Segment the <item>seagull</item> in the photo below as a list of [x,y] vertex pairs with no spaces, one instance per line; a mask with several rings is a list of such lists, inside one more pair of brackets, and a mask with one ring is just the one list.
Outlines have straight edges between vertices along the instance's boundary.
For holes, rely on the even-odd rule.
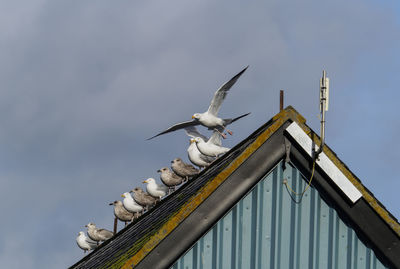
[[94,223],[90,223],[84,226],[87,227],[88,231],[87,233],[88,233],[89,238],[97,242],[101,241],[105,241],[109,239],[113,236],[113,232],[110,231],[105,229],[97,228],[96,227]]
[[[195,140],[190,140],[190,144],[187,150],[188,154],[188,157],[190,161],[201,169],[206,167],[215,159],[211,157],[203,154],[199,151],[194,141]],[[193,126],[185,127],[185,131],[188,136],[192,138],[201,137],[206,141],[208,141],[207,137],[198,132],[197,128]]]
[[125,193],[121,195],[124,199],[123,200],[123,205],[125,208],[127,210],[132,213],[133,213],[132,221],[135,217],[138,218],[140,213],[145,209],[142,206],[135,202],[135,200],[134,200],[129,192],[125,192]]
[[167,195],[168,191],[168,187],[165,187],[167,186],[157,184],[154,178],[148,178],[147,180],[143,181],[143,183],[147,183],[146,189],[149,194],[155,198],[158,198],[161,202],[161,198]]
[[215,159],[213,158],[205,155],[200,152],[197,147],[195,141],[194,143],[194,139],[191,139],[190,141],[190,145],[187,150],[188,154],[188,157],[190,161],[201,169],[209,166],[212,161]]
[[199,137],[195,137],[197,138],[193,139],[198,149],[202,154],[213,157],[217,157],[222,154],[224,154],[230,150],[230,148],[224,147],[221,146],[215,143],[212,142],[214,141],[210,138],[206,143],[203,138]]
[[151,206],[155,205],[157,200],[153,197],[147,193],[143,191],[140,187],[137,187],[129,192],[134,193],[134,195],[133,197],[136,202],[147,209],[148,210],[150,206]]
[[[222,119],[218,117],[218,113],[221,106],[227,94],[230,89],[236,82],[243,73],[247,70],[248,66],[241,71],[227,82],[220,87],[215,93],[209,107],[207,111],[203,113],[197,113],[193,114],[191,121],[182,122],[174,125],[162,132],[146,140],[149,140],[161,135],[191,126],[202,125],[206,127],[211,130],[217,129],[220,132],[225,130],[232,136],[232,131],[226,129],[226,127],[228,125],[237,120],[250,114],[251,113],[247,113],[235,118]],[[221,134],[225,139],[225,135],[221,133]]]
[[176,186],[181,184],[183,182],[183,178],[179,176],[172,171],[167,167],[164,167],[159,170],[156,171],[160,173],[161,173],[160,178],[161,180],[164,184],[165,185],[169,187],[169,194],[171,190],[174,191]]
[[200,172],[195,167],[189,164],[184,163],[181,159],[182,158],[175,158],[172,162],[171,160],[172,165],[171,166],[172,170],[178,175],[185,178],[187,181],[188,179],[188,178],[198,174]]
[[125,227],[126,227],[128,222],[132,220],[134,216],[134,214],[125,209],[122,202],[120,201],[115,201],[109,204],[110,205],[114,205],[114,214],[116,218],[125,223]]
[[87,250],[88,251],[95,249],[97,247],[97,243],[86,236],[83,231],[80,231],[77,238],[76,239],[77,245],[83,250],[85,254]]

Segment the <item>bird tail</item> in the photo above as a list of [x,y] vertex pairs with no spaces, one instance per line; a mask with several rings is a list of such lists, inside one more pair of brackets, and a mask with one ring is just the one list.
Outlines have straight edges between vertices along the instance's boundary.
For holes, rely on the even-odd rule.
[[250,115],[248,114],[252,114],[250,113],[251,112],[247,113],[232,119],[224,119],[225,125],[225,126],[234,122],[244,117]]

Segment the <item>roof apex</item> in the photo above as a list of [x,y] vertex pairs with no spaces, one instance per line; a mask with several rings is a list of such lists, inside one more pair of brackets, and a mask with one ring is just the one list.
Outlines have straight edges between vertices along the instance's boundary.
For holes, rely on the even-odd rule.
[[[233,148],[225,155],[216,161],[208,168],[204,170],[194,179],[165,199],[158,205],[140,219],[132,223],[122,230],[113,238],[104,243],[96,250],[82,259],[84,261],[96,259],[96,252],[114,252],[110,250],[102,250],[113,248],[113,241],[117,241],[115,247],[119,253],[116,257],[102,264],[106,267],[112,265],[121,268],[130,268],[137,265],[180,225],[186,219],[223,183],[243,164],[255,155],[260,148],[274,137],[280,137],[275,143],[283,157],[282,149],[283,133],[285,129],[291,122],[296,122],[305,133],[313,140],[316,145],[320,144],[319,136],[306,125],[306,119],[290,105],[277,114],[269,121]],[[360,192],[365,200],[377,215],[400,237],[400,225],[397,221],[348,168],[326,144],[323,151],[327,156]],[[154,223],[153,227],[145,231],[139,236],[137,230],[142,223],[147,225]],[[175,211],[157,218],[156,215],[160,213],[164,207]],[[119,244],[130,239],[133,243],[120,250]],[[80,262],[71,267],[80,268]]]

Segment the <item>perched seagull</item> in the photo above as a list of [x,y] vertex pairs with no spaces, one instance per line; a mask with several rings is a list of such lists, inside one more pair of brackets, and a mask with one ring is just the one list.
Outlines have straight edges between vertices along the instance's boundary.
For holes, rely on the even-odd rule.
[[97,243],[100,241],[105,241],[109,239],[113,236],[113,232],[110,231],[105,229],[97,228],[96,227],[94,223],[90,223],[84,226],[87,227],[88,231],[87,233],[88,233],[89,238],[97,242]]
[[97,247],[97,243],[89,238],[83,233],[85,232],[80,231],[77,238],[76,239],[77,245],[83,250],[85,254],[87,250],[88,251],[95,249]]
[[123,205],[125,208],[127,210],[132,213],[133,213],[132,221],[135,217],[138,218],[140,213],[143,212],[144,208],[142,206],[135,202],[135,200],[134,200],[129,192],[125,192],[125,193],[121,195],[124,199],[123,200]]
[[164,167],[159,170],[156,171],[160,173],[161,173],[160,178],[161,180],[164,184],[165,185],[169,187],[169,194],[171,190],[174,191],[176,186],[181,184],[183,182],[183,178],[179,176],[172,171],[167,167]]
[[147,180],[143,181],[143,183],[147,183],[146,190],[149,194],[155,198],[158,198],[160,201],[161,199],[161,198],[167,195],[168,191],[168,187],[165,187],[167,186],[157,184],[154,178],[148,178]]
[[[223,119],[218,117],[218,113],[221,106],[227,94],[230,89],[236,82],[239,78],[246,70],[248,66],[240,72],[223,85],[216,91],[209,107],[207,111],[203,113],[197,113],[193,114],[191,121],[182,122],[174,125],[162,132],[148,139],[149,140],[158,136],[181,129],[191,126],[202,125],[209,128],[210,130],[217,129],[225,137],[222,133],[226,128],[226,126],[237,120],[250,114],[251,113],[247,113],[238,117],[234,118]],[[226,131],[232,135],[232,131],[228,130]]]
[[199,151],[193,138],[190,141],[190,145],[187,150],[188,154],[188,157],[191,162],[196,165],[201,169],[202,168],[208,167],[213,160],[215,159],[211,157],[203,154]]
[[150,206],[151,206],[155,205],[157,200],[153,197],[147,193],[143,191],[140,187],[136,187],[136,188],[130,191],[130,192],[134,194],[133,197],[136,202],[147,209],[148,210]]
[[115,201],[109,204],[110,205],[114,205],[114,214],[116,218],[125,223],[125,227],[126,227],[128,222],[132,220],[134,218],[134,214],[125,209],[122,202],[120,201]]
[[206,142],[200,137],[196,137],[194,140],[198,149],[202,154],[213,157],[217,157],[220,155],[224,154],[230,150],[230,148],[223,147],[213,143],[211,138]]
[[189,177],[191,177],[198,174],[199,172],[200,171],[193,166],[182,161],[181,158],[175,158],[172,162],[171,160],[172,165],[171,166],[172,170],[178,175],[185,178],[186,180],[187,181]]
[[[208,166],[214,159],[214,158],[203,154],[199,151],[194,140],[190,139],[190,144],[187,150],[188,154],[188,157],[191,162],[200,168],[204,168]],[[201,137],[206,141],[208,141],[207,137],[198,132],[197,128],[193,126],[185,127],[185,131],[188,136],[192,138]]]

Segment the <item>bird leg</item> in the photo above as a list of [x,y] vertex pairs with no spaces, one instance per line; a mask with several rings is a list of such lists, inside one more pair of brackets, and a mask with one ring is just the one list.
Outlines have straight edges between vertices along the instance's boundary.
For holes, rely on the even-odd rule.
[[[227,137],[225,136],[227,135],[221,132],[216,128],[213,130],[215,130],[220,134],[222,138],[226,139]],[[223,127],[223,131],[225,128],[226,127]]]
[[227,132],[231,135],[233,135],[233,132],[225,127],[226,126],[223,126],[223,130]]

